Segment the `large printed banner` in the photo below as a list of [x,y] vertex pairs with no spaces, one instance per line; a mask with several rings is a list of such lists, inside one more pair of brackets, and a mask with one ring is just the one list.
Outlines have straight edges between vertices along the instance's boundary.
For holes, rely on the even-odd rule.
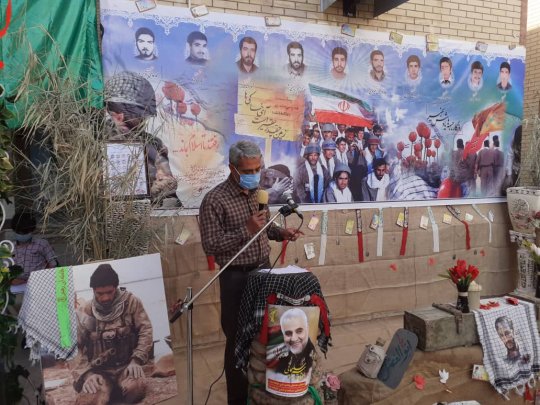
[[425,37],[405,36],[401,45],[391,41],[387,33],[357,30],[355,37],[342,35],[337,28],[284,21],[280,27],[265,28],[263,18],[213,13],[195,20],[185,8],[161,6],[148,12],[138,13],[134,2],[102,1],[103,47],[103,66],[106,80],[130,71],[148,80],[155,92],[157,108],[147,130],[158,138],[158,154],[161,158],[149,180],[174,179],[163,183],[176,189],[177,196],[186,207],[198,207],[205,193],[228,176],[228,148],[235,142],[246,139],[256,142],[263,151],[264,159],[261,186],[269,191],[270,203],[279,203],[283,191],[290,190],[296,200],[305,203],[321,203],[499,197],[505,187],[515,179],[520,146],[525,62],[524,48],[490,45],[485,52],[475,50],[475,43],[440,39],[438,52],[426,52]]

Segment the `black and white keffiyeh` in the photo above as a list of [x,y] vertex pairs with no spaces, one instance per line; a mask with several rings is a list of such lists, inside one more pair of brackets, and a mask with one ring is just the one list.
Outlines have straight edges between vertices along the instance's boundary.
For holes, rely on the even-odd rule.
[[[242,297],[239,313],[235,350],[236,366],[246,370],[250,352],[249,348],[253,339],[260,330],[267,305],[267,298],[272,294],[278,294],[277,305],[292,305],[279,296],[281,295],[299,300],[314,294],[324,299],[318,279],[313,273],[308,272],[280,274],[279,269],[275,269],[270,273],[264,271],[252,272],[249,276],[248,281]],[[321,352],[326,353],[330,342],[330,337],[321,332],[317,338]],[[320,332],[324,330],[323,318],[331,318],[327,310],[327,317],[320,316],[319,325]],[[303,306],[311,306],[315,304],[301,302]]]
[[540,339],[537,328],[534,305],[528,302],[520,301],[516,306],[508,304],[505,297],[492,300],[498,302],[501,306],[474,311],[478,332],[484,355],[483,362],[490,379],[490,383],[494,386],[496,390],[508,399],[508,392],[514,388],[519,395],[523,395],[527,383],[531,388],[535,383],[535,374],[540,371]]
[[[26,347],[31,348],[30,361],[40,360],[41,349],[54,354],[57,359],[70,360],[77,354],[77,322],[75,310],[75,294],[71,268],[65,267],[64,268],[50,269],[35,271],[30,274],[18,319],[18,326],[22,328],[26,337]],[[63,284],[66,288],[62,292],[62,299],[59,295],[57,286],[58,282],[58,271],[63,278]],[[68,311],[61,311],[65,315],[69,314],[69,319],[67,316],[60,320],[58,307],[60,298],[64,309]],[[61,326],[61,322],[65,322],[63,330]]]

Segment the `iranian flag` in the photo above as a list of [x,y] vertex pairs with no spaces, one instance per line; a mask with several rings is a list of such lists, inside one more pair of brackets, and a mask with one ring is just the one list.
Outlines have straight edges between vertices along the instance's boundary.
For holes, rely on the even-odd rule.
[[340,124],[351,126],[358,126],[371,128],[373,124],[373,113],[372,108],[368,104],[361,100],[348,95],[344,93],[309,84],[312,102],[317,122]]

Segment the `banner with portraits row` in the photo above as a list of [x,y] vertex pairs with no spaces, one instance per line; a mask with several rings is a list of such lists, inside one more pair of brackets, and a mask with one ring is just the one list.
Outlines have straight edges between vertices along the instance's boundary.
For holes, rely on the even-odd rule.
[[[283,20],[280,27],[266,27],[262,17],[214,13],[195,19],[186,8],[163,6],[141,13],[132,1],[101,1],[101,20],[104,30],[102,52],[108,110],[114,120],[139,115],[149,118],[146,131],[155,138],[149,158],[149,177],[152,196],[176,196],[185,207],[197,208],[206,192],[229,176],[228,149],[236,141],[249,140],[259,144],[265,159],[259,186],[269,191],[270,203],[280,203],[280,197],[289,190],[300,203],[325,203],[501,197],[506,187],[514,182],[519,171],[525,64],[525,48],[489,44],[486,51],[472,42],[439,39],[438,51],[427,52],[425,36],[404,36],[401,45],[390,39],[389,33],[358,30],[350,36],[342,34],[338,28]],[[121,123],[126,132],[135,118]],[[152,87],[153,92],[142,94],[140,89]],[[133,91],[125,90],[133,81]]]

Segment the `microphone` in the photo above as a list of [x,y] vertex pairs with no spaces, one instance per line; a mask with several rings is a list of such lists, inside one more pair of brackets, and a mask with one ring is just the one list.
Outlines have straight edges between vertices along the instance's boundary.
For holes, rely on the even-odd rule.
[[292,193],[289,191],[285,191],[282,196],[282,200],[285,201],[287,205],[282,208],[286,208],[290,213],[294,212],[295,213],[302,219],[303,219],[303,215],[298,207],[298,205],[294,200],[292,197]]
[[269,200],[269,195],[267,191],[263,190],[259,190],[257,195],[258,201],[258,207],[259,211],[265,210],[267,207]]

